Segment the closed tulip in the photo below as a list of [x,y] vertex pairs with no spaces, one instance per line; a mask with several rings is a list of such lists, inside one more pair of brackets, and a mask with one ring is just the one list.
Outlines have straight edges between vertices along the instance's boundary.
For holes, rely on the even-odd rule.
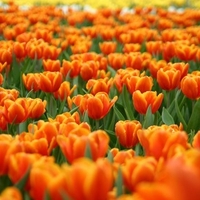
[[116,42],[108,41],[104,41],[103,43],[99,43],[99,45],[100,49],[103,54],[108,55],[111,53],[114,53],[115,52],[117,47],[117,43]]
[[23,83],[25,87],[28,91],[33,90],[35,92],[39,90],[40,90],[40,74],[38,73],[28,73],[27,75],[23,74],[22,77]]
[[53,72],[60,71],[60,69],[61,65],[59,60],[55,60],[47,59],[48,60],[43,60],[43,67],[45,71],[49,71]]
[[149,91],[142,93],[138,90],[134,92],[132,96],[133,103],[135,110],[141,114],[146,114],[148,108],[151,104],[151,109],[152,113],[154,113],[158,110],[161,105],[164,96],[161,92],[158,96],[156,91]]

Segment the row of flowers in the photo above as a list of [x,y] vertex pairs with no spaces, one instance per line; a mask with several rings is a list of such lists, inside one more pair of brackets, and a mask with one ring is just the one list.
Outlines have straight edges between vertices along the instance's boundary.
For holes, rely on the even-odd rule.
[[200,195],[199,191],[200,129],[199,121],[200,103],[200,75],[199,70],[200,50],[199,46],[200,38],[198,23],[200,16],[199,10],[187,9],[181,13],[168,11],[160,8],[135,8],[135,13],[121,13],[121,9],[100,9],[95,12],[69,10],[65,13],[59,8],[52,6],[34,6],[26,10],[21,10],[13,2],[0,11],[0,85],[0,150],[0,199],[72,199],[110,199],[136,199],[145,200],[152,199],[175,200],[197,199]]

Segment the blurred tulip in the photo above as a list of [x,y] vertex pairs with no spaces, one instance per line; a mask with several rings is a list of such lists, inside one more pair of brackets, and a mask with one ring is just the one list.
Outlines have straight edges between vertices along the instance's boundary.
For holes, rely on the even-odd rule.
[[141,48],[141,45],[137,43],[126,43],[128,44],[124,44],[123,51],[124,53],[139,52]]
[[25,43],[15,42],[13,46],[13,50],[16,57],[16,58],[20,60],[24,59],[27,55],[25,45]]
[[159,85],[163,90],[167,90],[168,91],[173,90],[178,87],[179,87],[181,78],[181,73],[180,71],[170,67],[165,67],[160,69],[159,69],[157,73],[157,80]]
[[42,39],[46,42],[50,43],[50,42],[52,38],[52,33],[47,30],[43,29],[37,29],[35,32],[35,37],[38,39]]
[[171,59],[175,57],[176,53],[175,55],[175,49],[176,47],[174,42],[166,42],[168,43],[164,43],[163,46],[163,53],[162,51],[163,58],[165,61],[170,62]]
[[180,71],[181,73],[181,79],[188,74],[189,67],[189,63],[179,62],[173,63],[169,62],[168,65],[168,66],[172,68]]
[[108,55],[108,60],[109,64],[113,69],[117,70],[122,68],[125,62],[125,58],[123,54],[121,53],[112,53]]
[[87,104],[88,116],[92,118],[93,119],[97,120],[101,119],[107,115],[111,108],[117,100],[118,98],[116,95],[111,101],[107,93],[103,92],[99,92],[94,96],[92,96],[87,99]]
[[28,91],[33,90],[35,92],[39,90],[40,88],[40,74],[38,73],[28,73],[27,75],[23,74],[22,73],[22,78],[24,85]]
[[44,92],[50,92],[48,93],[56,92],[59,88],[62,82],[62,74],[59,72],[51,72],[47,71],[39,74],[41,75],[39,76],[40,80],[40,89]]
[[55,60],[47,59],[48,60],[43,59],[43,65],[44,71],[49,71],[54,72],[58,71],[59,73],[60,69],[61,65],[60,66],[60,61],[59,60]]
[[43,50],[43,56],[42,54],[43,59],[48,60],[46,59],[56,60],[60,54],[61,52],[61,48],[56,47],[52,45],[44,45]]
[[146,114],[148,108],[151,104],[151,110],[153,114],[158,110],[161,105],[162,101],[164,97],[164,96],[161,92],[158,96],[156,91],[149,91],[142,93],[138,90],[137,90],[133,93],[132,98],[134,107],[138,113],[139,112],[141,114]]
[[194,148],[200,149],[200,131],[198,131],[193,138],[192,145]]
[[73,78],[79,75],[81,66],[81,62],[79,60],[75,60],[71,62],[67,61],[68,60],[63,60],[61,69],[60,70],[60,71],[63,75],[65,78],[68,74],[69,72],[70,77]]
[[151,54],[152,55],[160,55],[158,54],[162,53],[163,49],[163,43],[160,41],[148,41],[150,42],[146,42],[146,46],[147,52]]
[[109,55],[110,53],[114,53],[115,52],[117,47],[117,43],[115,42],[109,41],[105,41],[101,43],[99,43],[99,47],[101,51],[104,55]]
[[20,191],[20,190],[13,186],[14,187],[10,186],[12,187],[8,187],[1,192],[0,196],[0,200],[6,200],[4,199],[9,200],[23,200],[22,195]]
[[132,148],[137,145],[138,141],[137,135],[137,131],[140,129],[142,129],[142,126],[139,121],[135,120],[129,121],[131,120],[127,120],[123,121],[118,121],[115,125],[115,133],[119,140],[119,142],[123,147],[128,148]]
[[2,64],[7,63],[7,65],[10,65],[12,62],[12,54],[10,49],[0,48],[0,63]]

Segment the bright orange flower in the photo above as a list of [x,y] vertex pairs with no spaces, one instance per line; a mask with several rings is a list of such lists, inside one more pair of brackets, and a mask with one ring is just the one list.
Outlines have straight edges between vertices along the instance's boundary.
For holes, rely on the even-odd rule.
[[25,45],[25,43],[15,42],[13,45],[13,50],[15,55],[17,59],[21,60],[25,58],[27,55]]
[[8,187],[4,190],[3,190],[0,196],[0,200],[6,200],[4,199],[8,200],[12,200],[10,199],[15,200],[23,200],[21,192],[15,187]]
[[188,142],[188,135],[183,131],[174,131],[169,129],[165,129],[162,127],[156,127],[153,129],[139,130],[138,133],[138,138],[145,151],[145,155],[148,156],[152,156],[158,160],[161,156],[165,159],[166,159],[174,154],[175,150],[178,146],[180,146],[185,149],[188,149],[190,146]]
[[41,75],[39,76],[40,80],[40,89],[45,92],[54,92],[58,90],[62,82],[62,74],[59,72],[49,72],[47,71],[39,74]]
[[149,64],[149,68],[151,75],[154,77],[152,78],[157,78],[157,74],[158,70],[167,66],[168,66],[166,61],[165,60],[161,60],[157,61],[154,59],[152,61],[151,60]]
[[7,65],[10,65],[12,62],[12,53],[10,49],[2,48],[0,48],[0,63],[2,64],[7,63]]
[[168,43],[164,43],[163,46],[163,51],[162,53],[163,59],[167,61],[168,63],[174,56],[175,58],[176,53],[175,55],[175,47],[176,49],[175,44],[174,42],[166,42]]
[[190,99],[198,99],[200,96],[200,76],[192,74],[189,74],[184,77],[183,78],[181,81],[181,86],[180,84],[181,90],[185,96],[189,98]]
[[128,44],[124,44],[123,51],[125,53],[135,52],[139,52],[141,48],[141,45],[138,43],[126,43]]
[[42,99],[38,98],[33,99],[29,98],[25,99],[27,100],[28,106],[28,112],[29,110],[28,117],[30,117],[32,119],[37,119],[42,116],[45,112],[46,111],[45,109],[47,102],[46,100],[42,101]]
[[65,60],[64,61],[63,59],[62,64],[61,70],[60,70],[64,77],[66,77],[69,72],[71,74],[69,74],[71,78],[73,78],[79,75],[80,70],[81,66],[81,62],[78,60],[73,60],[72,62]]
[[100,35],[105,42],[105,40],[108,41],[113,40],[113,39],[115,36],[115,29],[108,27],[103,28],[101,29],[99,35],[100,33]]
[[157,161],[154,159],[156,158],[150,157],[145,158],[143,157],[133,157],[133,158],[126,161],[126,162],[122,167],[122,171],[124,183],[125,187],[131,192],[134,192],[136,187],[142,182],[152,182],[154,181],[157,164]]
[[143,60],[141,54],[138,54],[137,52],[135,53],[131,53],[127,55],[125,63],[127,68],[130,68],[128,67],[135,69],[142,70],[144,68],[143,64]]
[[13,100],[14,101],[18,98],[19,92],[18,90],[13,89],[9,90],[11,89],[5,89],[0,87],[0,106],[3,106],[4,105],[4,101],[7,99]]
[[197,46],[193,45],[188,46],[190,45],[188,45],[180,44],[175,46],[175,51],[176,55],[180,60],[184,61],[188,61],[192,60],[195,61],[196,59],[196,54],[198,49]]
[[160,69],[159,69],[157,73],[157,79],[159,86],[164,90],[168,90],[166,91],[172,90],[178,87],[179,87],[181,78],[181,73],[180,71],[170,67],[165,67]]
[[43,61],[43,67],[45,71],[52,71],[50,72],[60,71],[60,69],[61,65],[59,60],[55,60],[47,59],[48,60],[43,59],[42,63]]
[[92,199],[98,200],[107,199],[108,192],[111,191],[113,184],[113,171],[111,163],[106,159],[99,159],[95,162],[92,161],[86,158],[82,158],[77,160],[70,166],[65,164],[62,167],[65,173],[66,181],[66,192],[68,196],[72,199],[81,200],[85,199],[90,200],[94,200]]
[[124,121],[118,121],[115,125],[115,133],[119,140],[119,142],[122,146],[126,148],[130,148],[134,147],[138,143],[137,132],[140,129],[142,129],[142,126],[139,121],[135,120],[129,121],[131,120],[126,120]]
[[35,32],[35,37],[38,39],[42,39],[46,42],[50,43],[50,42],[52,38],[52,32],[50,32],[46,29],[37,29]]
[[188,74],[189,67],[189,63],[179,62],[173,63],[169,62],[168,65],[169,66],[172,68],[173,68],[180,71],[181,73],[181,79]]
[[145,36],[145,32],[140,29],[135,29],[137,30],[129,30],[128,34],[130,34],[130,42],[128,43],[136,43],[143,44],[141,43],[145,40],[146,34]]
[[2,73],[7,66],[7,62],[4,62],[4,64],[0,63],[0,73]]
[[63,82],[62,82],[59,88],[55,93],[54,91],[54,97],[57,99],[61,99],[63,102],[63,100],[67,100],[68,96],[70,96],[76,88],[78,86],[74,85],[73,88],[70,89],[70,82],[66,81],[65,81]]
[[146,46],[147,52],[151,54],[152,55],[160,55],[158,54],[162,53],[163,49],[163,43],[160,41],[148,41],[147,43],[146,41]]
[[82,27],[81,30],[85,36],[91,36],[89,37],[93,38],[97,37],[97,31],[95,26],[92,26],[88,27]]
[[24,85],[28,91],[33,90],[35,92],[39,90],[40,90],[40,74],[38,73],[28,73],[27,75],[23,74],[22,73],[22,78]]
[[87,104],[88,116],[92,118],[93,119],[97,120],[101,119],[107,115],[111,108],[117,100],[118,98],[116,95],[111,101],[107,93],[103,92],[98,92],[95,96],[89,97],[87,100]]
[[88,61],[81,64],[80,72],[80,76],[81,76],[83,80],[88,81],[90,79],[95,78],[93,79],[97,78],[99,66],[99,62],[92,61]]
[[27,120],[29,111],[28,110],[28,105],[26,99],[22,98],[17,98],[15,101],[8,99],[7,98],[4,102],[3,114],[5,118],[8,122],[9,123],[13,123],[17,124],[23,122]]
[[105,41],[101,43],[99,43],[99,47],[101,51],[104,55],[109,55],[110,53],[114,53],[115,52],[117,47],[117,43],[115,42],[109,41]]
[[142,93],[147,91],[151,91],[153,85],[153,81],[152,77],[146,76],[138,77],[140,76],[131,76],[129,79],[129,76],[126,80],[126,83],[125,83],[128,89],[128,90],[130,93],[131,94],[137,90],[140,90]]
[[156,91],[149,91],[142,93],[138,90],[133,93],[132,98],[134,107],[136,110],[138,112],[142,114],[146,114],[148,108],[151,104],[151,109],[152,113],[154,113],[158,110],[161,105],[164,96],[161,92],[158,96]]
[[[40,154],[30,154],[22,152],[18,153],[17,153],[11,156],[8,165],[8,173],[9,177],[14,184],[18,182],[21,178],[23,178],[28,169],[30,168],[32,164],[38,160],[41,156]],[[29,186],[29,184],[30,183],[26,184],[27,190]]]
[[92,42],[90,40],[86,40],[85,38],[85,41],[81,41],[76,43],[72,46],[71,45],[71,50],[73,54],[84,53],[89,52],[90,49],[92,45]]
[[110,90],[110,88],[112,85],[113,79],[108,79],[107,77],[103,79],[92,79],[88,80],[87,84],[86,85],[86,89],[89,90],[91,89],[91,92],[90,93],[94,95],[99,92],[106,92],[108,94]]
[[172,20],[171,19],[163,18],[159,18],[158,23],[158,28],[159,30],[170,29],[171,30],[174,24]]
[[43,59],[47,59],[56,60],[60,54],[61,52],[61,48],[56,47],[52,45],[44,45],[43,50],[43,56],[42,54]]
[[113,148],[109,151],[112,153],[113,157],[115,163],[123,164],[127,161],[125,160],[128,160],[134,157],[135,155],[135,151],[132,149],[124,150],[120,150],[117,148]]
[[192,145],[195,149],[196,148],[200,149],[200,131],[198,131],[193,138]]
[[113,69],[117,70],[122,68],[124,64],[125,60],[125,58],[123,54],[121,53],[112,53],[108,55],[108,60],[109,64]]

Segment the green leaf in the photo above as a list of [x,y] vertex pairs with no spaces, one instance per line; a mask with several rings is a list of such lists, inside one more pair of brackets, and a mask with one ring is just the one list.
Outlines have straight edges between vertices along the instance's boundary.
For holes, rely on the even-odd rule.
[[119,121],[120,120],[125,120],[125,118],[122,114],[117,107],[117,105],[116,103],[113,107],[115,113]]
[[30,171],[31,167],[29,167],[26,172],[25,174],[14,186],[20,190],[21,192],[23,190],[26,183],[30,174]]
[[112,164],[114,162],[113,155],[109,150],[107,157],[107,158]]
[[187,132],[190,133],[193,129],[196,133],[200,128],[199,118],[200,108],[200,99],[198,100],[197,100],[195,104],[190,118],[188,124],[187,128]]
[[118,197],[122,195],[123,195],[123,179],[121,167],[119,167],[116,181],[115,183],[116,187],[116,197]]
[[150,126],[154,125],[154,115],[152,113],[151,109],[151,105],[150,105],[147,110],[145,117],[145,119],[143,125],[144,128],[148,128]]
[[50,194],[48,190],[46,190],[44,196],[43,200],[51,200]]
[[163,107],[162,114],[162,121],[167,125],[175,124],[174,119],[173,118],[165,107]]
[[87,142],[85,152],[84,157],[91,159],[92,159],[92,155],[90,146],[89,142]]

